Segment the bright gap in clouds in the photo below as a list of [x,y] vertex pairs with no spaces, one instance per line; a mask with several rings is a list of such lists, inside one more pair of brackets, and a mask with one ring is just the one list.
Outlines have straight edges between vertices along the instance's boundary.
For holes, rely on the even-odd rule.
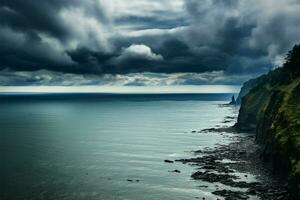
[[0,87],[0,94],[25,93],[103,93],[126,94],[171,94],[169,93],[176,94],[182,94],[193,93],[197,94],[204,93],[238,93],[240,89],[240,86],[232,85],[202,85],[200,86],[66,86],[10,86]]

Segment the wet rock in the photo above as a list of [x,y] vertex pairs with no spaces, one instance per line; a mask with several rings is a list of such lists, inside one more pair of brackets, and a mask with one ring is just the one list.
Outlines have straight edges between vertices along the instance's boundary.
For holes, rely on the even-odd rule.
[[217,169],[216,168],[216,166],[210,165],[206,165],[202,167],[202,169],[211,170]]
[[208,171],[203,172],[199,171],[197,171],[191,175],[192,178],[196,180],[200,180],[209,182],[213,183],[218,182],[224,183],[233,181],[231,180],[238,178],[234,175],[222,174],[218,174],[212,173]]
[[174,161],[168,160],[164,160],[165,163],[174,163]]
[[237,118],[234,116],[226,116],[225,119],[229,119],[234,120]]
[[138,179],[135,180],[131,179],[127,179],[128,182],[140,182],[140,180]]
[[224,190],[218,190],[211,193],[218,196],[221,196],[225,198],[225,200],[242,200],[247,199],[250,197],[243,192],[238,191]]
[[225,120],[221,123],[229,123],[233,122],[233,120]]
[[[205,148],[198,151],[194,151],[194,153],[197,157],[186,159],[174,160],[181,163],[196,166],[198,171],[194,172],[191,177],[196,180],[200,180],[217,184],[221,183],[221,184],[232,187],[236,189],[240,188],[245,190],[245,192],[239,192],[227,190],[219,190],[217,186],[214,194],[221,196],[228,200],[247,199],[248,195],[257,196],[261,199],[268,200],[275,200],[277,199],[288,200],[288,187],[282,183],[277,181],[263,164],[259,156],[261,150],[257,144],[256,146],[254,142],[255,138],[254,135],[246,135],[242,134],[236,135],[231,135],[225,133],[223,137],[228,137],[232,142],[228,144],[217,144],[217,147],[213,148]],[[241,181],[238,176],[234,175],[235,172],[247,174],[241,176],[247,177],[251,174],[259,177],[259,182],[249,182]],[[211,129],[201,130],[207,132],[213,132],[221,134],[225,132],[224,128],[215,128]],[[232,130],[228,129],[232,134]]]
[[255,190],[253,189],[249,189],[247,192],[247,194],[252,195],[256,195],[257,194]]
[[198,150],[193,152],[196,154],[199,154],[204,152],[202,150]]
[[181,173],[181,171],[176,169],[177,170],[169,171],[170,172],[177,173]]
[[232,133],[237,132],[236,128],[232,127],[221,127],[217,128],[212,128],[204,129],[198,132],[203,133],[212,133],[210,132],[220,133],[224,132],[228,133]]
[[281,195],[282,196],[279,196],[275,199],[278,200],[285,200],[286,199],[285,196]]

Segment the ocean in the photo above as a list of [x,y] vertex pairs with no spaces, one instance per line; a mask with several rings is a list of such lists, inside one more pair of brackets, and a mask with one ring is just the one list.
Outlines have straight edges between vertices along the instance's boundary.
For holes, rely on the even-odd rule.
[[[209,192],[214,191],[213,185],[208,184],[208,188],[199,188],[204,182],[192,180],[190,176],[196,167],[179,163],[165,163],[164,160],[172,160],[193,157],[192,151],[230,142],[220,134],[198,134],[198,130],[220,126],[224,126],[224,117],[229,116],[236,116],[237,108],[221,105],[229,102],[232,94],[126,94],[19,94],[0,94],[0,199],[54,199],[78,200],[89,199],[118,200],[189,200],[199,196],[208,199],[217,199]],[[182,173],[174,173],[173,170],[178,170]],[[227,126],[234,125],[231,121]]]

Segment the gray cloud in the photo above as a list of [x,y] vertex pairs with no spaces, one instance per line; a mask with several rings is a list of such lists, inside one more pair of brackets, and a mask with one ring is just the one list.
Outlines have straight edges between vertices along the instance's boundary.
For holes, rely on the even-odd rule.
[[31,71],[20,71],[2,70],[0,73],[0,86],[19,86],[23,85],[32,86],[39,86],[43,85],[50,86],[60,86],[58,85],[67,86],[92,85],[105,86],[163,86],[186,85],[204,85],[202,84],[219,85],[223,84],[232,85],[240,85],[246,80],[253,77],[246,75],[236,75],[224,73],[223,71],[217,71],[201,73],[151,73],[147,72],[143,73],[115,74],[104,74],[100,75],[86,74],[77,74],[58,72],[45,70]]
[[[278,1],[269,0],[265,1],[253,0],[249,1],[233,0],[228,1],[216,0],[208,0],[200,1],[192,0],[187,2],[187,9],[191,16],[195,25],[190,30],[188,34],[195,36],[190,38],[197,38],[190,41],[190,43],[198,42],[198,46],[208,46],[223,52],[228,55],[228,67],[230,71],[245,72],[264,72],[274,65],[281,64],[274,62],[280,60],[292,46],[299,41],[300,25],[299,27],[300,18],[297,13],[300,7],[300,2],[296,0]],[[205,37],[206,40],[200,39]],[[201,37],[196,37],[197,34]]]
[[[164,74],[173,73],[193,73],[219,75],[224,83],[231,83],[235,81],[227,81],[221,77],[233,78],[237,76],[248,77],[263,73],[282,63],[285,53],[296,43],[300,41],[300,18],[298,12],[300,8],[300,2],[296,0],[251,0],[247,1],[239,0],[151,0],[133,0],[129,2],[125,0],[93,0],[89,1],[73,0],[66,1],[56,0],[30,0],[26,1],[4,0],[0,2],[0,70],[9,69],[15,73],[20,72],[33,71],[27,74],[33,76],[37,70],[47,75],[56,73],[65,78],[62,74],[76,74],[83,77],[113,74],[110,76],[151,72]],[[184,84],[192,84],[205,83],[190,77],[183,81],[178,81]],[[30,82],[30,79],[18,77],[17,82]],[[13,76],[7,74],[6,82],[11,78],[14,83]],[[139,85],[144,81],[148,83],[145,79],[138,79]],[[209,79],[202,79],[210,83]]]

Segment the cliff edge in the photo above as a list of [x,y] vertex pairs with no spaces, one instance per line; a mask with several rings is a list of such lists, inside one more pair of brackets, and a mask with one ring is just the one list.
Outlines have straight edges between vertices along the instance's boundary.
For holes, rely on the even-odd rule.
[[254,131],[256,135],[256,142],[262,145],[262,157],[275,171],[288,179],[290,183],[292,192],[296,195],[295,199],[300,198],[300,45],[296,45],[289,53],[286,59],[286,62],[283,67],[270,72],[245,84],[251,84],[251,86],[246,86],[248,91],[241,99],[241,106],[236,126],[239,130],[246,131]]

